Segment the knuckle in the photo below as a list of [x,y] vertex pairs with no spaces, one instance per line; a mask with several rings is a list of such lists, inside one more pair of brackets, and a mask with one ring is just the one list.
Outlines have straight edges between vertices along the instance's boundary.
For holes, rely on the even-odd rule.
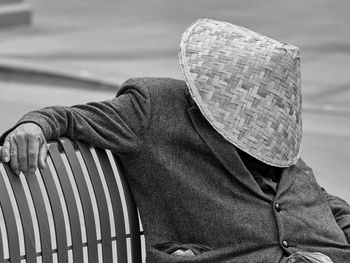
[[25,133],[26,134],[23,130],[20,130],[16,132],[16,136],[14,137],[18,137],[21,138],[25,137]]
[[38,152],[34,150],[30,150],[29,149],[28,154],[30,157],[34,157],[38,156]]
[[25,155],[20,155],[22,154],[18,155],[18,158],[20,162],[23,162],[27,160],[27,156]]
[[26,166],[19,164],[19,170],[21,170],[23,172],[27,172],[27,166]]
[[14,134],[10,134],[8,138],[7,137],[7,141],[10,145],[10,143],[14,143],[15,141],[16,136]]
[[38,154],[32,153],[34,154],[29,154],[29,160],[32,161],[36,161],[34,160],[38,159]]
[[10,144],[8,143],[4,143],[2,147],[2,151],[4,152],[9,151],[10,147]]
[[38,138],[38,137],[37,133],[33,132],[34,131],[29,131],[27,134],[28,137],[32,139],[34,139]]
[[9,152],[10,147],[9,146],[9,145],[4,144],[2,148],[1,148],[3,153]]
[[36,169],[37,166],[36,163],[32,162],[34,163],[29,163],[28,168],[31,170]]
[[27,168],[27,162],[19,161],[19,166],[22,170],[22,168]]
[[38,155],[38,153],[36,152],[30,152],[27,154],[31,157],[37,157]]

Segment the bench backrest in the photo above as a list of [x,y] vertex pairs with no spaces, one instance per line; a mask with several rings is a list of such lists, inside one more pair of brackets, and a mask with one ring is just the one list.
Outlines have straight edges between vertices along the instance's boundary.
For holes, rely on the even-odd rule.
[[144,240],[140,227],[138,213],[123,172],[123,168],[117,156],[106,150],[92,147],[80,142],[73,142],[65,137],[49,144],[49,153],[48,164],[46,168],[37,172],[35,176],[16,176],[7,164],[0,164],[0,262],[20,263],[25,259],[27,263],[41,262],[48,263],[54,262],[63,263],[74,262],[79,263],[84,262],[95,263],[99,262],[110,263],[114,262],[123,263],[129,262],[138,263],[144,261]]

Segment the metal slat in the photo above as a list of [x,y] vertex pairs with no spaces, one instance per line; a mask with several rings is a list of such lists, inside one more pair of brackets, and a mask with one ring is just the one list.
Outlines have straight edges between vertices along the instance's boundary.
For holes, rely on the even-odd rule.
[[[99,176],[98,170],[92,155],[89,148],[83,143],[77,142],[78,147],[81,153],[89,174],[93,187],[97,202],[99,213],[100,222],[101,228],[102,250],[103,256],[103,262],[112,262],[113,258],[112,250],[111,237],[111,233],[108,209],[106,198],[101,180]],[[120,261],[118,257],[118,262],[127,262],[126,259],[120,259]]]
[[114,174],[113,170],[109,161],[109,159],[105,151],[99,148],[95,148],[96,153],[100,162],[107,184],[110,196],[111,196],[113,209],[117,240],[117,248],[118,258],[118,262],[122,262],[120,260],[125,260],[127,256],[126,235],[125,230],[124,214],[121,200],[120,195],[120,191],[118,191],[118,186]]
[[[41,172],[44,183],[49,199],[52,210],[55,227],[56,239],[57,250],[58,262],[68,262],[68,254],[67,243],[66,228],[64,219],[63,210],[60,201],[58,191],[55,184],[52,173],[49,166],[47,164],[46,168],[41,170]],[[49,150],[52,150],[52,142],[49,146]],[[51,152],[48,153],[52,156],[54,154]]]
[[[84,217],[86,225],[87,243],[82,243],[78,208],[76,203],[74,193],[66,167],[61,157],[57,142],[49,143],[49,153],[61,186],[68,211],[71,228],[72,246],[67,246],[67,241],[65,221],[57,187],[49,166],[41,171],[42,176],[51,207],[55,226],[57,249],[52,249],[48,216],[39,183],[35,177],[26,179],[31,193],[38,220],[42,252],[35,254],[35,246],[31,248],[35,258],[42,255],[42,261],[52,263],[52,253],[58,253],[58,263],[68,263],[68,251],[72,249],[74,262],[83,262],[83,247],[87,247],[89,262],[98,262],[97,244],[102,244],[103,262],[112,262],[113,258],[112,251],[112,241],[117,241],[117,260],[122,263],[127,262],[127,237],[131,239],[132,263],[141,263],[141,244],[139,222],[137,209],[124,174],[124,170],[119,158],[114,153],[113,155],[125,196],[130,229],[130,234],[126,234],[123,208],[120,196],[121,192],[116,181],[113,169],[105,150],[95,148],[96,153],[102,169],[112,203],[113,212],[115,223],[116,237],[111,237],[111,231],[108,207],[103,185],[96,164],[89,147],[85,144],[80,142],[77,143],[88,172],[97,202],[101,227],[101,240],[96,240],[96,224],[93,212],[91,198],[80,163],[70,140],[65,138],[60,140],[65,152],[76,183],[82,204]],[[19,239],[15,216],[10,197],[3,178],[0,172],[0,200],[7,231],[10,235],[8,237],[10,259],[2,259],[0,250],[0,262],[20,263],[25,258],[27,263],[35,262],[32,254],[30,258],[20,256]],[[35,245],[33,224],[28,205],[23,203],[27,202],[22,186],[14,176],[10,181],[18,204],[22,221],[24,217],[30,219],[29,226],[23,227],[25,237],[26,251],[30,248],[26,244],[31,240]],[[9,173],[8,166],[5,171]]]
[[[53,176],[48,165],[46,165],[46,168],[41,171],[42,176],[52,210],[53,218],[55,225],[56,238],[57,252],[58,262],[68,262],[68,254],[67,243],[66,228],[64,220],[63,212],[55,182],[53,179]],[[51,148],[51,145],[48,146]]]
[[29,208],[28,202],[21,182],[20,178],[14,174],[7,164],[4,168],[8,176],[18,207],[22,224],[24,235],[24,239],[26,259],[26,263],[36,263],[35,235],[34,233],[33,222]]
[[119,176],[123,186],[124,194],[126,202],[129,221],[131,241],[132,259],[132,263],[137,263],[142,262],[140,231],[138,215],[137,208],[134,200],[130,191],[128,183],[125,174],[123,166],[119,158],[116,154],[112,154],[115,161],[116,166],[118,170]]
[[[19,239],[15,216],[10,198],[9,194],[4,181],[3,176],[0,170],[0,201],[2,209],[7,230],[8,235],[9,252],[9,256],[11,260],[11,263],[20,263],[20,256]],[[8,164],[4,164],[5,167]],[[11,237],[9,237],[10,233]]]
[[75,179],[76,183],[82,203],[84,213],[85,225],[86,223],[87,240],[88,254],[89,262],[98,262],[97,238],[96,233],[96,226],[91,199],[80,163],[70,140],[66,138],[62,138],[60,141],[66,155]]
[[39,228],[40,241],[41,245],[41,250],[42,262],[52,263],[53,259],[52,258],[52,245],[51,241],[50,228],[48,218],[48,214],[45,207],[45,203],[43,198],[43,194],[38,182],[37,176],[31,176],[26,178],[29,189],[31,193],[37,217]]
[[[74,195],[73,189],[71,184],[64,164],[59,152],[57,144],[51,144],[49,148],[51,158],[56,169],[66,202],[69,216],[69,220],[71,228],[72,243],[73,249],[73,256],[74,262],[83,262],[82,238],[81,233],[78,210]],[[65,261],[61,263],[66,263]]]

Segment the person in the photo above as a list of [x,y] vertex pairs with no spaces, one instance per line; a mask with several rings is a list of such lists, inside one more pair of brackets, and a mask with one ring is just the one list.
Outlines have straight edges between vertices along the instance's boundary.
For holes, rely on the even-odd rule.
[[146,243],[146,262],[259,262],[278,263],[297,253],[316,253],[337,263],[350,262],[350,206],[343,200],[327,193],[317,182],[312,171],[299,156],[302,132],[302,117],[300,77],[300,55],[298,47],[282,43],[244,28],[225,22],[202,18],[189,27],[182,36],[178,59],[186,81],[166,78],[138,78],[127,80],[118,91],[115,98],[101,102],[95,102],[69,107],[54,106],[25,114],[16,125],[0,136],[3,143],[1,154],[3,160],[10,163],[16,173],[33,174],[37,168],[44,168],[47,155],[47,140],[54,140],[63,135],[89,144],[109,149],[119,155],[125,167],[128,182],[138,207],[143,225]]

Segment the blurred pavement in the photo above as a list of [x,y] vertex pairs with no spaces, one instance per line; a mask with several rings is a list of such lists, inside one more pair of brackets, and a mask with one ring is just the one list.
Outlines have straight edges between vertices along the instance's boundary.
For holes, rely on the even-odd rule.
[[276,39],[299,46],[302,52],[302,81],[304,97],[304,132],[302,156],[314,170],[320,183],[331,193],[339,195],[350,202],[350,32],[348,28],[350,21],[350,2],[346,0],[297,0],[293,1],[225,0],[210,1],[206,0],[143,0],[72,0],[68,1],[46,0],[26,0],[34,8],[34,24],[30,26],[0,30],[0,133],[11,125],[23,114],[29,110],[54,104],[63,104],[67,105],[110,98],[120,84],[129,77],[148,76],[158,76],[182,78],[177,61],[178,46],[182,32],[196,19],[205,17],[228,21],[251,29]]

